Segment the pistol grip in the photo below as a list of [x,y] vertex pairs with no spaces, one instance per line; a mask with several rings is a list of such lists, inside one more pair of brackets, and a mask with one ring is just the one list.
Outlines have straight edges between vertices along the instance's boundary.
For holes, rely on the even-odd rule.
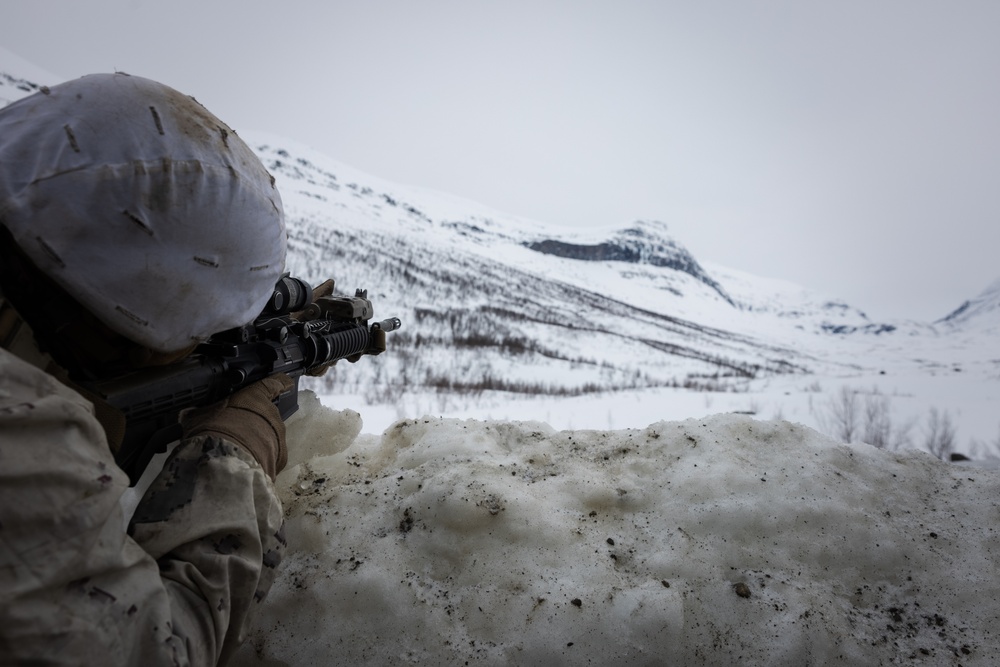
[[292,388],[278,396],[274,401],[275,404],[283,421],[287,419],[298,410],[298,378],[295,378]]

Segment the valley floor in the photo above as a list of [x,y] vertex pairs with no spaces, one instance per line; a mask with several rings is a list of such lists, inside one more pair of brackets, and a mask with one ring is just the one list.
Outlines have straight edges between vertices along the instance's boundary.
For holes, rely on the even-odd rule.
[[721,413],[740,413],[764,420],[786,420],[811,427],[832,436],[842,435],[845,421],[836,414],[843,407],[845,391],[855,396],[857,440],[863,440],[866,405],[879,404],[884,426],[902,441],[895,444],[922,450],[927,437],[932,410],[949,420],[954,430],[954,450],[978,459],[1000,457],[1000,379],[995,368],[936,365],[922,368],[912,364],[889,371],[858,370],[837,375],[800,375],[778,376],[752,381],[735,391],[715,392],[665,388],[599,393],[574,397],[556,397],[487,391],[477,395],[460,395],[416,390],[405,394],[396,403],[369,405],[358,395],[321,395],[322,403],[336,409],[351,409],[361,414],[365,433],[380,433],[400,419],[426,416],[486,420],[540,421],[558,430],[643,428],[660,420],[679,420]]

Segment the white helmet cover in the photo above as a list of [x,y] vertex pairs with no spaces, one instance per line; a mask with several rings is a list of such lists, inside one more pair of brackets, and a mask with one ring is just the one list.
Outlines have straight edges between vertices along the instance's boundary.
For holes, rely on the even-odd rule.
[[0,109],[0,220],[34,264],[113,330],[155,351],[174,352],[219,331],[245,324],[259,314],[284,268],[286,237],[281,201],[272,179],[256,155],[233,131],[193,99],[157,82],[121,73],[91,75],[47,89]]

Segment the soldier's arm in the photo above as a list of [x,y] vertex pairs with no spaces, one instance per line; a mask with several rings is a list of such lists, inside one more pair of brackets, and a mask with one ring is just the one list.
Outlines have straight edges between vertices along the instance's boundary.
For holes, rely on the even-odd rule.
[[181,443],[138,507],[130,538],[122,529],[124,521],[119,500],[128,485],[128,477],[117,468],[89,402],[48,375],[0,349],[0,609],[0,654],[13,661],[53,664],[210,664],[234,651],[254,607],[269,587],[282,550],[280,505],[266,473],[247,450],[217,435],[204,434]]

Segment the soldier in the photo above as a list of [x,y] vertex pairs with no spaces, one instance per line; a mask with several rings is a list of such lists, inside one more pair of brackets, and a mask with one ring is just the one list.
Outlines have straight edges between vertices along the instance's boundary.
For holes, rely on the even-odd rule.
[[283,375],[258,382],[217,405],[185,415],[184,436],[128,521],[118,503],[129,482],[112,455],[125,430],[122,415],[95,397],[81,394],[75,383],[181,359],[210,334],[249,322],[259,313],[284,268],[286,237],[280,198],[273,180],[255,155],[235,133],[193,99],[151,80],[122,74],[88,76],[41,91],[0,110],[0,428],[0,664],[209,665],[227,661],[243,639],[255,606],[265,598],[283,553],[282,510],[272,480],[285,464],[284,426],[271,400],[291,384]]

